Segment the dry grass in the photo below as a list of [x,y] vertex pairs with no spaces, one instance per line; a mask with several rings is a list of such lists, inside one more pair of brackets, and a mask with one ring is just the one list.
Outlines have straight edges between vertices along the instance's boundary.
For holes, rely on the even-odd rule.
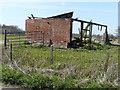
[[[4,58],[3,62],[5,66],[10,68],[13,69],[23,72],[23,74],[36,73],[42,74],[43,76],[54,77],[54,76],[58,78],[58,81],[65,82],[63,81],[69,80],[67,79],[73,80],[80,86],[85,84],[88,85],[93,82],[98,83],[98,84],[103,83],[110,84],[114,86],[118,86],[118,69],[117,65],[118,65],[117,57],[116,57],[118,53],[116,52],[117,48],[118,47],[111,47],[111,49],[95,51],[94,49],[93,51],[87,50],[73,50],[61,49],[63,50],[58,49],[54,49],[54,55],[53,59],[54,61],[52,66],[50,63],[50,49],[48,48],[32,48],[28,47],[30,48],[24,48],[13,52],[13,59],[14,63],[11,63],[8,58],[9,52],[5,52],[7,53]],[[109,52],[109,56],[107,56],[107,52]]]

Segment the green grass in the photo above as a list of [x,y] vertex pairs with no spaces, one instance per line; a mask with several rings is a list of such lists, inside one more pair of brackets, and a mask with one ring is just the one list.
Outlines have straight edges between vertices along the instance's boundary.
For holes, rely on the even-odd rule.
[[[62,62],[65,63],[78,65],[82,63],[83,62],[88,64],[85,65],[89,65],[91,63],[97,63],[97,62],[101,63],[101,64],[105,62],[107,53],[111,54],[110,55],[110,61],[114,60],[117,64],[118,57],[116,56],[118,56],[118,52],[115,52],[119,49],[116,47],[113,48],[111,45],[112,48],[111,49],[97,50],[93,50],[81,49],[83,50],[79,49],[54,49],[53,52],[54,65],[58,63],[58,62]],[[46,61],[48,62],[45,63],[51,64],[49,63],[50,59],[50,48],[45,47],[45,48],[29,47],[25,48],[22,48],[14,52],[16,54],[18,53],[19,54],[21,52],[21,55],[20,56],[21,56],[25,56],[24,58],[24,60],[26,56],[24,54],[27,52],[27,53],[31,59],[32,58],[39,59],[39,61],[47,60]],[[17,56],[17,57],[14,58],[20,57],[18,54]]]
[[[53,64],[50,63],[50,48],[48,47],[37,46],[29,47],[22,47],[19,49],[15,49],[14,48],[12,57],[13,59],[17,64],[19,68],[25,72],[26,73],[22,73],[18,68],[16,68],[14,64],[12,65],[13,69],[13,71],[10,67],[10,62],[8,57],[4,56],[2,57],[4,58],[2,62],[3,63],[2,67],[2,82],[5,84],[16,85],[20,85],[21,87],[34,88],[54,88],[56,89],[69,88],[116,88],[119,86],[114,82],[119,83],[115,80],[117,80],[118,74],[118,48],[120,47],[114,46],[102,46],[102,45],[98,43],[92,42],[92,44],[87,46],[88,45],[83,46],[82,49],[72,49],[60,48],[58,47],[53,49]],[[103,68],[104,70],[104,65],[107,57],[107,53],[109,53],[109,55],[108,72],[104,73]],[[10,36],[6,39],[19,38],[19,36],[18,36]],[[16,41],[20,39],[13,40],[15,39],[11,40],[9,41]],[[4,39],[4,35],[1,35],[2,39]],[[24,41],[20,43],[26,43],[28,42]],[[25,38],[24,38],[20,40],[25,40]],[[16,47],[19,47],[19,45],[16,45]],[[18,42],[13,43],[18,44]],[[8,53],[9,56],[9,50],[7,53]]]
[[0,33],[0,40],[2,40],[2,35]]
[[4,40],[4,35],[2,34],[0,34],[0,40]]
[[[102,50],[98,49],[94,50],[84,49],[69,49],[61,48],[63,49],[55,48],[53,50],[53,64],[50,63],[50,48],[46,47],[42,48],[38,46],[39,47],[34,47],[31,47],[16,49],[13,51],[13,61],[16,61],[18,66],[25,72],[27,73],[24,78],[20,77],[20,82],[23,82],[24,80],[23,86],[33,88],[46,88],[44,87],[51,88],[56,88],[56,89],[72,87],[77,88],[110,88],[108,87],[112,88],[119,87],[113,82],[116,80],[118,73],[117,75],[118,57],[118,47],[108,46],[104,46]],[[104,77],[104,72],[103,71],[105,62],[107,57],[107,53],[109,53],[109,60],[108,67],[108,71],[105,75],[107,75],[106,81],[102,81]],[[3,78],[6,78],[2,80],[5,83],[9,81],[11,85],[11,83],[14,81],[9,80],[11,77],[7,75],[9,72],[5,75],[4,72],[5,69],[3,69]],[[3,61],[6,68],[9,63],[8,62],[8,58],[5,58],[4,61]],[[13,75],[12,77],[14,80],[14,76],[19,78],[19,74],[18,76],[11,74]],[[27,78],[30,74],[33,78]],[[22,73],[18,70],[14,72],[17,72]],[[17,79],[15,83],[18,83]],[[97,71],[99,73],[96,75]],[[46,83],[45,81],[47,80],[48,82]],[[38,86],[38,85],[42,85],[43,86]],[[100,45],[98,44],[97,44],[98,46]],[[88,81],[86,80],[89,79]],[[41,80],[43,81],[38,81]]]

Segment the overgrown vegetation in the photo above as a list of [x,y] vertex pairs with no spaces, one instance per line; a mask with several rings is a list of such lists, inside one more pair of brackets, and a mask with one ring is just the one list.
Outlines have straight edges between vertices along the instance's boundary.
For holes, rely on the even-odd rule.
[[[2,73],[2,82],[5,84],[19,85],[22,87],[39,89],[40,88],[53,88],[57,89],[68,88],[118,88],[118,51],[117,53],[118,47],[108,46],[103,46],[99,44],[94,42],[90,46],[85,45],[82,49],[75,49],[55,48],[53,50],[53,64],[50,63],[50,48],[48,47],[36,46],[17,49],[13,51],[13,63],[10,64],[9,58],[5,57],[4,58],[2,68],[3,66]],[[106,64],[108,65],[107,72],[104,72],[104,68],[106,59],[107,57],[107,53],[109,53],[109,62]]]
[[82,42],[84,43],[83,46],[84,44],[83,49],[92,50],[105,50],[110,49],[111,46],[107,45],[101,45],[100,43],[92,42],[90,45],[89,42]]

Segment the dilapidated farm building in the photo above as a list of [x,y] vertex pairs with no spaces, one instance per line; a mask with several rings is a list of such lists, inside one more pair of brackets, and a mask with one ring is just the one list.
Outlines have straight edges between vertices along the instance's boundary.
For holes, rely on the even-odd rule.
[[[74,19],[72,18],[73,14],[73,12],[68,12],[70,13],[65,13],[63,14],[50,17],[45,18],[35,17],[34,17],[31,13],[32,17],[27,17],[30,18],[26,20],[26,31],[34,31],[31,33],[27,33],[26,39],[27,37],[28,41],[29,39],[34,41],[35,37],[36,38],[36,42],[39,42],[41,38],[43,39],[44,37],[44,44],[49,44],[51,40],[53,44],[53,46],[58,47],[70,47],[72,46],[74,42],[72,40],[72,34],[73,22],[75,21],[80,23],[80,37],[76,38],[76,39],[79,44],[77,45],[82,45],[83,39],[84,41],[87,37],[89,39],[89,43],[91,43],[92,33],[92,26],[94,25],[98,25],[96,26],[101,27],[101,31],[103,26],[105,29],[106,34],[106,38],[105,43],[107,43],[108,42],[107,27],[106,25],[100,25],[102,24],[93,23],[91,20],[90,22],[77,19],[78,18]],[[85,25],[87,26],[84,26]]]

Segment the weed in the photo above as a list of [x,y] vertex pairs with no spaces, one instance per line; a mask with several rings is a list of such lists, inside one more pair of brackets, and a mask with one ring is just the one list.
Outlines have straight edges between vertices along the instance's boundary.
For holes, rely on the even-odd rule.
[[[110,49],[95,50],[81,49],[53,49],[53,60],[54,62],[51,66],[50,61],[50,48],[46,47],[41,48],[41,47],[37,46],[39,47],[30,47],[17,49],[13,51],[13,61],[16,61],[16,64],[27,74],[23,74],[22,72],[14,70],[7,68],[9,64],[8,62],[4,62],[3,64],[4,64],[2,71],[2,76],[3,74],[2,81],[6,84],[13,84],[18,85],[18,84],[28,88],[32,88],[36,89],[43,88],[53,88],[57,89],[73,88],[110,88],[116,88],[117,86],[117,74],[118,70],[117,69],[118,59],[116,50],[119,48],[117,47],[110,46]],[[104,64],[106,59],[106,55],[109,51],[109,60],[108,69],[106,73],[105,75],[103,71],[104,67]],[[6,61],[8,60],[6,57]],[[113,62],[114,59],[114,64]],[[105,80],[105,84],[104,82]]]

